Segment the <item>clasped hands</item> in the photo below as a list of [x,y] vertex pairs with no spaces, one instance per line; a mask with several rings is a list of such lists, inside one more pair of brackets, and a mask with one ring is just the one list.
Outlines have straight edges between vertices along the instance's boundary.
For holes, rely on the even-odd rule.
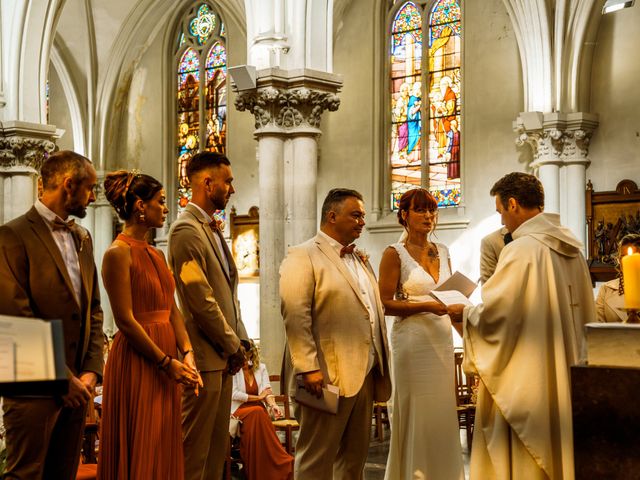
[[193,351],[189,351],[184,356],[182,362],[172,358],[166,368],[165,371],[170,378],[188,387],[194,388],[194,392],[197,396],[199,393],[199,387],[203,387],[203,383],[199,373],[196,367]]
[[233,354],[228,357],[227,362],[227,372],[231,375],[235,375],[243,366],[246,360],[246,350],[241,340],[241,343],[237,351]]

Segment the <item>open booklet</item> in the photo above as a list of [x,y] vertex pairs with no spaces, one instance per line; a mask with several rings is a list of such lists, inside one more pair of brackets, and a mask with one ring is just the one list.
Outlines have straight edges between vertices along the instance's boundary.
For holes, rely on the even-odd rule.
[[6,316],[0,315],[0,395],[52,395],[65,393],[68,386],[66,372],[62,322],[58,320],[45,321],[31,318]]
[[442,303],[447,306],[455,304],[473,305],[469,298],[478,285],[460,272],[456,271],[455,273],[440,285],[431,291],[431,296]]
[[339,389],[337,386],[328,384],[322,388],[322,397],[319,398],[307,391],[304,387],[304,383],[301,377],[297,376],[296,381],[297,389],[296,387],[295,401],[303,405],[337,415],[339,398]]

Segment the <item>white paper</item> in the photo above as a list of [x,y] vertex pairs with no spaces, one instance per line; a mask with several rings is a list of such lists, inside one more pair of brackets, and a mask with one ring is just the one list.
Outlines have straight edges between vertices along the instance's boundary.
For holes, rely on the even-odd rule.
[[444,291],[435,290],[431,291],[431,295],[446,306],[457,304],[470,305],[474,304],[464,295],[460,292],[456,290],[450,290]]
[[[454,274],[433,290],[440,292],[445,291],[457,291],[467,298],[471,295],[478,285],[460,272],[456,271]],[[456,302],[460,304],[464,302]]]
[[322,397],[318,398],[307,391],[304,387],[303,380],[299,377],[297,379],[297,391],[295,397],[296,402],[304,405],[313,408],[333,414],[337,414],[339,399],[339,387],[329,384],[322,387]]
[[14,382],[16,378],[15,351],[15,345],[12,338],[7,336],[0,336],[0,382]]
[[36,319],[21,317],[0,316],[0,337],[8,339],[14,346],[15,377],[13,381],[32,381],[51,380],[55,379],[55,367],[51,326],[49,322]]

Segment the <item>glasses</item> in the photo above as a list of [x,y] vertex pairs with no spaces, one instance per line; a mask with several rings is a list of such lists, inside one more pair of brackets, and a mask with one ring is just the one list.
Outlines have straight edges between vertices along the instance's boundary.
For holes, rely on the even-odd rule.
[[410,208],[410,211],[412,211],[418,214],[433,216],[436,216],[438,213],[436,209],[432,210],[421,208]]

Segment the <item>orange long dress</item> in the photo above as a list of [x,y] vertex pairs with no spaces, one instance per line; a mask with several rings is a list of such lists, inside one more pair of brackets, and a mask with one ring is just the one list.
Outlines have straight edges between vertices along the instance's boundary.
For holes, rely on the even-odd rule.
[[[293,457],[286,452],[279,440],[264,405],[260,402],[244,402],[233,414],[242,421],[240,443],[240,453],[244,466],[247,480],[285,480],[293,478]],[[246,393],[252,395],[259,395],[257,381],[250,385],[246,384]]]
[[[181,421],[181,392],[179,386],[157,367],[155,363],[142,356],[119,331],[115,337],[105,368],[98,468],[97,480],[161,480],[183,480],[184,472]],[[175,358],[177,354],[175,334],[170,319],[170,314],[175,286],[173,278],[162,256],[147,243],[121,234],[117,238],[131,246],[131,265],[130,270],[133,314],[135,318],[156,345],[165,353]]]

